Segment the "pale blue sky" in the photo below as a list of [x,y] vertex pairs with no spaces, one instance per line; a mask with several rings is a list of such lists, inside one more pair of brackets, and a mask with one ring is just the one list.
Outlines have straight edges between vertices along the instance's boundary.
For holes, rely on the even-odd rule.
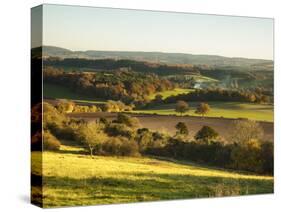
[[182,13],[142,11],[85,7],[53,5],[44,5],[43,14],[43,44],[67,48],[73,50],[107,50],[130,51],[153,51],[219,55],[233,57],[239,57],[273,59],[273,19],[256,18],[225,16],[205,15]]

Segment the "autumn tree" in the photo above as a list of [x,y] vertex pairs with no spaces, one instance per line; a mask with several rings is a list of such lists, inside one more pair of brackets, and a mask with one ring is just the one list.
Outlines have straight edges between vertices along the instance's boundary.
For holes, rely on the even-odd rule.
[[263,129],[259,123],[252,120],[238,120],[234,121],[233,129],[231,132],[230,136],[230,140],[234,143],[240,143],[242,144],[254,139],[255,140],[260,140],[262,139],[264,134],[264,130]]
[[117,119],[113,121],[116,123],[123,124],[131,128],[138,128],[140,125],[139,119],[138,119],[134,117],[132,117],[128,115],[120,113],[118,113],[117,118]]
[[210,104],[204,103],[200,103],[197,107],[196,111],[194,112],[201,115],[202,115],[202,117],[207,114],[210,110],[211,109],[209,105]]
[[189,106],[188,103],[184,102],[186,101],[181,101],[181,100],[177,102],[176,106],[175,111],[181,114],[181,115],[189,110]]
[[102,130],[99,124],[92,123],[88,123],[83,125],[77,130],[77,136],[80,141],[86,145],[87,145],[90,151],[91,157],[93,157],[93,151],[98,149],[101,145],[101,144],[107,140],[107,136]]
[[185,123],[182,122],[178,122],[176,126],[177,132],[177,134],[184,135],[188,135],[189,133],[188,129]]
[[219,134],[212,128],[208,126],[203,126],[197,133],[195,136],[195,139],[201,141],[206,142],[204,143],[209,143],[212,139],[216,139],[217,138]]

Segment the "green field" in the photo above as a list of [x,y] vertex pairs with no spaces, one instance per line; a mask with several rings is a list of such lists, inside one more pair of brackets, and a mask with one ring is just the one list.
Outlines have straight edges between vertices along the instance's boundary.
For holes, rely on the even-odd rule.
[[[213,117],[236,118],[247,118],[252,120],[273,122],[274,118],[273,113],[273,105],[258,104],[250,103],[228,102],[207,102],[211,107],[210,112],[205,116],[209,117]],[[181,115],[175,111],[175,104],[167,104],[144,109],[146,110],[141,110],[131,111],[134,113],[152,114],[167,115]],[[189,103],[190,109],[189,111],[182,115],[200,116],[195,113],[196,107],[198,103],[193,102]]]
[[44,83],[43,86],[43,96],[48,98],[65,99],[71,100],[76,102],[79,103],[83,103],[102,104],[106,102],[104,100],[96,99],[89,98],[89,97],[77,94],[70,89],[66,87],[63,86],[46,83]]
[[[136,158],[124,157],[112,157],[96,156],[92,159],[89,155],[81,154],[82,149],[78,147],[72,147],[62,146],[60,152],[43,152],[43,194],[44,198],[43,207],[50,207],[116,203],[122,203],[144,201],[193,198],[243,195],[252,194],[273,193],[273,178],[268,176],[259,176],[236,172],[224,171],[176,161],[171,161],[156,159],[145,157]],[[33,160],[32,169],[34,174],[40,170],[40,161]],[[40,152],[32,152],[33,159],[40,156]]]
[[192,77],[198,82],[218,82],[218,80],[213,78],[201,75],[189,75],[187,76]]
[[155,98],[155,96],[159,94],[163,96],[163,99],[169,98],[168,97],[173,95],[175,96],[181,94],[186,94],[191,92],[195,90],[193,89],[188,89],[178,88],[174,88],[176,89],[160,92],[158,92],[149,96],[150,101],[151,100]]

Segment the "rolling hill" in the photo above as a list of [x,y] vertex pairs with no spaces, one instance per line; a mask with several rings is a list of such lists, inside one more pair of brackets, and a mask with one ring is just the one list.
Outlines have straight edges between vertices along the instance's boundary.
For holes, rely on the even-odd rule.
[[[124,59],[133,60],[144,61],[169,64],[186,64],[197,65],[220,66],[251,66],[258,67],[256,66],[269,67],[273,68],[273,60],[253,59],[244,58],[232,57],[234,58],[215,55],[199,55],[180,53],[149,52],[145,52],[137,51],[136,52],[130,51],[97,51],[93,50],[83,51],[73,51],[63,48],[52,46],[43,46],[43,56],[48,57],[73,58],[101,59],[107,58],[116,59]],[[42,47],[32,48],[33,53],[39,52]]]
[[[93,160],[89,155],[81,154],[82,148],[66,146],[62,146],[59,152],[32,152],[33,163],[32,164],[33,176],[37,176],[40,172],[40,158],[43,157],[44,161],[43,180],[44,178],[43,193],[44,197],[43,206],[45,208],[68,206],[105,204],[114,203],[124,203],[144,201],[170,200],[175,199],[198,198],[257,194],[273,193],[273,178],[269,176],[259,176],[248,173],[236,172],[226,170],[222,170],[179,161],[167,160],[163,158],[157,158],[141,157],[137,158],[123,157],[115,157],[95,156]],[[33,187],[33,195],[37,198],[39,189]]]

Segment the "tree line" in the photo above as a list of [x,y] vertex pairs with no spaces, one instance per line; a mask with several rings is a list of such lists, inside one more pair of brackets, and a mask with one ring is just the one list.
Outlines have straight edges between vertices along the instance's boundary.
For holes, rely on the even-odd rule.
[[[184,160],[226,168],[249,171],[261,174],[273,174],[273,142],[268,142],[263,140],[263,129],[257,122],[245,120],[237,120],[234,125],[229,141],[225,143],[220,141],[218,132],[214,129],[208,126],[204,126],[197,132],[193,138],[190,137],[188,127],[184,122],[179,122],[175,127],[177,131],[174,135],[150,130],[146,128],[141,128],[138,119],[122,113],[118,113],[116,119],[110,121],[105,118],[101,118],[95,122],[88,122],[78,119],[72,119],[66,116],[65,113],[59,111],[58,107],[47,103],[43,103],[43,139],[44,150],[54,150],[59,151],[60,145],[60,140],[68,141],[74,141],[79,145],[83,145],[88,151],[93,158],[96,155],[108,155],[131,156],[150,155],[166,157]],[[32,150],[40,149],[41,144],[40,135],[42,132],[38,132],[32,136]]]
[[74,92],[86,96],[93,98],[100,98],[105,99],[120,100],[126,103],[130,103],[134,102],[138,103],[149,102],[149,96],[154,93],[173,89],[174,87],[173,83],[166,79],[163,79],[154,74],[146,74],[138,73],[130,71],[123,70],[112,73],[106,72],[98,72],[94,73],[86,72],[64,72],[63,70],[48,66],[43,70],[44,83],[52,83],[58,85],[64,86],[70,88]]
[[210,89],[197,89],[193,92],[192,92],[185,94],[180,94],[176,96],[171,96],[162,101],[165,103],[174,103],[180,100],[187,101],[227,101],[244,102],[267,103],[271,103],[273,100],[272,96],[267,95],[261,92],[262,91],[250,90],[233,90],[216,88],[212,89],[208,88]]
[[85,68],[101,70],[116,70],[122,68],[127,68],[136,72],[147,73],[152,73],[160,75],[181,74],[199,74],[198,70],[192,66],[186,66],[172,65],[152,63],[143,61],[130,60],[124,59],[119,60],[109,59],[100,59],[94,60],[79,58],[67,58],[63,59],[57,58],[49,58],[44,61],[45,64],[50,66],[59,67]]

